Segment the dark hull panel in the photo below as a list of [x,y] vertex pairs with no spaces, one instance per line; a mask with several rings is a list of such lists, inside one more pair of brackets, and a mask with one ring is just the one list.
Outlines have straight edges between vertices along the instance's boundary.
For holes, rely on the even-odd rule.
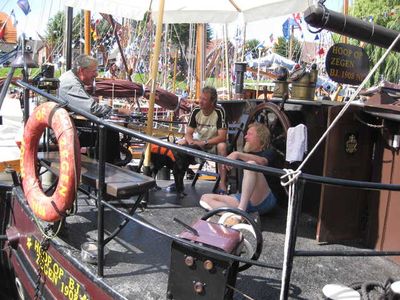
[[18,233],[19,237],[14,240],[10,245],[6,245],[7,251],[7,255],[13,267],[15,275],[21,282],[27,297],[34,298],[37,286],[39,272],[42,280],[39,286],[40,294],[47,299],[117,299],[123,297],[114,291],[103,280],[98,278],[80,262],[76,258],[73,254],[76,250],[65,244],[59,239],[54,239],[48,242],[48,247],[47,251],[43,251],[41,247],[42,236],[26,203],[21,189],[17,187],[13,190],[12,205],[12,213],[10,225],[6,232],[14,231]]

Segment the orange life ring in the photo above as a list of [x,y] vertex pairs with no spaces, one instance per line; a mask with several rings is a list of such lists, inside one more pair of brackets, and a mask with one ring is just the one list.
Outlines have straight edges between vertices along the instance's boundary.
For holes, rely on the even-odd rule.
[[[80,147],[78,138],[74,124],[72,122],[68,113],[65,109],[58,107],[56,103],[52,102],[47,102],[36,107],[25,126],[21,148],[21,174],[24,193],[31,208],[34,214],[43,221],[52,222],[58,221],[64,216],[66,211],[71,208],[76,195],[80,177]],[[52,128],[58,142],[60,162],[58,182],[56,189],[52,196],[46,196],[43,192],[38,174],[37,154],[39,141],[46,127]]]

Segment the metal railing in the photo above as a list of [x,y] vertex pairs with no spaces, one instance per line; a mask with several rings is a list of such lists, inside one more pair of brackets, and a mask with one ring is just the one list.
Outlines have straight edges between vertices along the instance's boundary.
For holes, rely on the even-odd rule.
[[[271,265],[264,262],[247,259],[219,251],[181,239],[120,210],[114,206],[104,201],[105,179],[105,130],[110,129],[144,141],[162,146],[207,160],[211,160],[220,163],[233,166],[237,168],[250,170],[276,176],[281,176],[285,174],[283,170],[270,167],[251,164],[240,161],[228,159],[224,157],[185,147],[170,143],[109,122],[80,109],[69,105],[62,100],[18,79],[17,84],[63,106],[68,107],[68,109],[85,117],[99,126],[99,162],[98,166],[99,182],[97,199],[98,209],[97,228],[98,226],[98,276],[102,277],[104,274],[104,264],[103,255],[105,242],[104,241],[104,208],[107,207],[128,219],[157,233],[170,239],[204,252],[209,252],[222,258],[229,259],[233,259],[240,262],[262,267],[277,269],[283,269],[280,267]],[[283,289],[288,288],[290,280],[290,276],[294,256],[400,256],[400,251],[377,251],[371,250],[359,251],[313,251],[295,250],[298,222],[301,210],[301,195],[296,196],[294,202],[287,208],[293,211],[289,224],[292,241],[292,246],[285,250],[289,252],[289,262],[282,280],[282,285]],[[302,173],[299,177],[299,182],[303,183],[307,181],[315,183],[334,185],[339,186],[373,190],[383,190],[400,191],[400,185],[386,184],[374,182],[370,182],[335,178]],[[285,290],[285,299],[289,296]]]

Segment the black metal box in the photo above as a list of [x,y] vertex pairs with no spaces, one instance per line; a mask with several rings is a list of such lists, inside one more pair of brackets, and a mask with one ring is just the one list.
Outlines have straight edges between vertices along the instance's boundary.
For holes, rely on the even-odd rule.
[[[238,262],[236,262],[208,252],[195,249],[174,241],[171,247],[171,259],[167,295],[167,299],[183,300],[192,299],[231,299],[233,292],[227,285],[234,287],[236,281]],[[210,269],[210,261],[212,265]]]

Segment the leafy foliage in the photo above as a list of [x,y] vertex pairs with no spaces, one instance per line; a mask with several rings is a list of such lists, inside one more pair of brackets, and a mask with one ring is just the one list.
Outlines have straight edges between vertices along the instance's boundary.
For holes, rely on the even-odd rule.
[[[279,37],[276,44],[274,46],[274,52],[282,56],[287,57],[289,56],[289,46],[290,41],[288,41],[283,37]],[[298,39],[294,38],[293,39],[293,50],[292,57],[291,59],[295,61],[299,61],[301,53],[301,45]]]
[[47,25],[46,33],[46,37],[45,37],[47,42],[51,47],[55,47],[57,45],[61,43],[64,35],[64,13],[60,11],[60,12],[56,13],[49,21]]
[[[355,2],[354,9],[350,10],[354,12],[354,16],[362,19],[368,22],[372,17],[374,23],[400,32],[400,4],[399,0],[382,0],[378,1],[374,0],[359,0]],[[376,85],[382,79],[383,79],[393,82],[399,82],[400,78],[400,53],[392,52],[387,57],[385,61],[383,62],[369,82],[370,85]],[[369,57],[371,65],[375,65],[387,50],[373,45],[369,44],[365,46],[365,50]],[[358,40],[356,44],[363,45]]]
[[[53,16],[48,22],[45,37],[46,41],[51,48],[55,47],[62,44],[65,34],[65,19],[64,12],[60,11]],[[73,18],[72,31],[72,35],[73,47],[77,47],[80,45],[80,41],[81,35],[80,30],[84,27],[83,22],[83,17],[81,13],[79,13]],[[96,34],[100,40],[110,38],[112,39],[112,30],[110,30],[111,25],[104,19],[102,19],[97,22],[96,27]],[[93,33],[91,36],[91,43],[94,44]]]
[[244,47],[245,53],[251,52],[253,58],[258,57],[258,54],[257,47],[260,43],[260,41],[256,39],[250,39],[245,42],[245,46]]

